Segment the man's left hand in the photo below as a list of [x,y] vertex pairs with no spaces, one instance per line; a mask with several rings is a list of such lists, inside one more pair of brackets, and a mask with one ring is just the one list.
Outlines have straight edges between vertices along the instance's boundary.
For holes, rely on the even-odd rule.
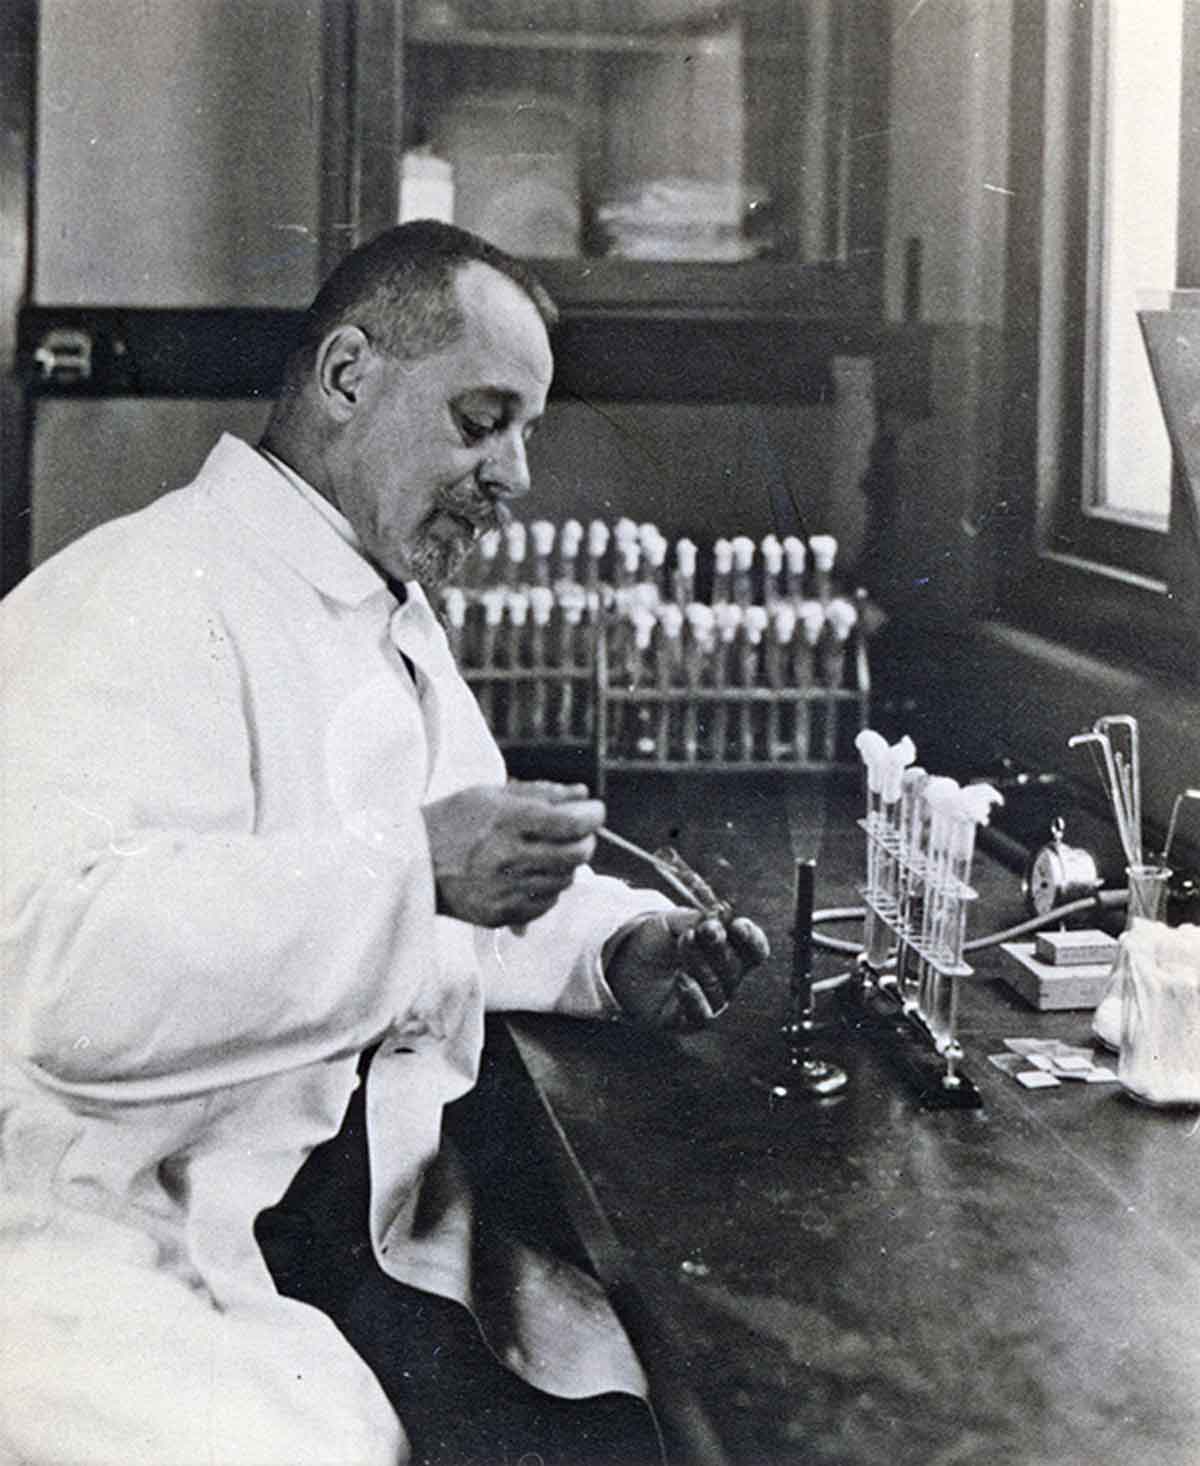
[[770,946],[763,931],[750,919],[738,916],[725,923],[719,918],[680,908],[639,917],[615,933],[606,946],[604,972],[612,992],[627,1014],[653,1026],[674,1031],[692,1031],[703,1027],[721,1013],[735,993],[746,973],[769,957]]

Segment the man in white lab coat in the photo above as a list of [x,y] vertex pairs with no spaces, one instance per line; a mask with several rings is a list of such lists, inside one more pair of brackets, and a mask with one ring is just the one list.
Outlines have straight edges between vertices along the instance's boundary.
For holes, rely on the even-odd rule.
[[708,1022],[766,950],[761,931],[743,918],[725,926],[593,873],[587,865],[604,808],[576,786],[506,785],[504,765],[427,600],[529,485],[525,446],[544,410],[552,372],[549,302],[520,265],[463,232],[425,222],[390,231],[346,261],[315,300],[262,445],[223,438],[191,485],[78,541],[30,576],[3,605],[3,1047],[0,1058],[0,1461],[161,1466],[363,1466],[437,1457],[437,1443],[412,1446],[389,1390],[324,1313],[278,1292],[253,1230],[355,1103],[370,1174],[366,1227],[373,1268],[402,1297],[436,1295],[465,1320],[478,1314],[490,1346],[533,1397],[637,1394],[640,1370],[596,1283],[580,1271],[514,1242],[504,1318],[486,1308],[471,1266],[475,1198],[441,1131],[442,1109],[474,1084],[488,1006],[615,1015],[684,1028]]

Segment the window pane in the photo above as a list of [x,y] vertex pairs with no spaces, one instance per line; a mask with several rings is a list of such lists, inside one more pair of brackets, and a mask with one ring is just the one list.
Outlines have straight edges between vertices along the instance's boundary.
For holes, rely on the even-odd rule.
[[1101,201],[1093,243],[1088,358],[1091,374],[1088,417],[1089,457],[1094,471],[1085,475],[1085,507],[1093,514],[1166,530],[1170,496],[1170,451],[1135,312],[1147,291],[1169,291],[1175,284],[1178,199],[1180,77],[1182,62],[1182,0],[1154,0],[1153,4],[1108,0],[1106,11],[1106,49],[1100,110],[1102,134],[1092,160]]

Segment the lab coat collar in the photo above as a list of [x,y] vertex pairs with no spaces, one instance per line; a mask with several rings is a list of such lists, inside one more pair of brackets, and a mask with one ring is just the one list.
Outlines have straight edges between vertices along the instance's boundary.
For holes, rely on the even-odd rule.
[[270,544],[273,551],[327,598],[354,607],[387,587],[382,577],[354,546],[341,537],[331,520],[317,511],[275,466],[244,441],[224,433],[210,453],[196,482],[224,510],[230,511]]

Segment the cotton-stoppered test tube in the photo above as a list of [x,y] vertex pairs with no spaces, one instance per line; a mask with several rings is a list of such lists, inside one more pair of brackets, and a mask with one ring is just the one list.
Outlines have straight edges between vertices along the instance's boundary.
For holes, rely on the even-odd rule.
[[731,597],[735,604],[744,609],[750,605],[753,599],[753,570],[756,548],[754,542],[749,536],[738,535],[731,542],[732,567],[731,582]]
[[499,529],[492,529],[485,532],[481,537],[478,544],[480,569],[478,577],[480,585],[485,588],[495,585],[498,577],[498,557],[502,542],[502,537]]
[[637,583],[642,553],[639,541],[635,537],[616,542],[615,550],[617,563],[616,585],[618,590],[628,589]]
[[644,534],[642,538],[642,580],[645,590],[647,604],[656,605],[665,598],[665,565],[669,543],[653,525],[643,526],[643,530],[653,531],[653,534]]
[[528,594],[515,589],[507,594],[505,602],[507,617],[507,635],[505,641],[505,663],[511,675],[508,679],[508,698],[504,722],[507,737],[523,736],[526,730],[528,702],[523,682],[519,675],[524,661],[525,632],[530,606]]
[[584,533],[583,527],[579,520],[570,517],[561,525],[558,536],[558,577],[561,582],[572,584],[577,580],[577,560]]
[[548,682],[549,671],[546,655],[546,638],[555,602],[554,593],[548,585],[536,585],[529,592],[531,620],[530,639],[530,662],[532,681],[530,700],[530,731],[534,737],[544,736],[547,730]]
[[515,589],[521,584],[524,576],[527,547],[527,530],[525,524],[518,520],[511,520],[503,529],[506,557],[505,572],[505,581],[508,587]]
[[866,809],[864,823],[866,842],[866,883],[864,894],[866,905],[863,942],[864,953],[878,952],[881,940],[877,930],[881,922],[878,910],[880,896],[879,871],[882,840],[882,795],[888,748],[887,740],[874,729],[862,729],[855,738],[855,746],[864,764],[866,791]]
[[906,1011],[915,1011],[919,986],[919,960],[915,945],[920,936],[925,894],[925,854],[928,830],[928,807],[923,794],[929,775],[923,768],[914,765],[904,770],[901,787],[900,832],[901,889],[900,898],[900,939],[897,960],[897,981],[903,1006]]
[[769,611],[781,599],[781,581],[783,562],[783,546],[775,535],[769,534],[762,539],[759,547],[762,567],[762,603]]
[[562,738],[570,737],[573,728],[575,677],[578,666],[577,645],[587,600],[586,592],[574,582],[568,582],[560,587],[558,594],[559,616],[559,664],[563,671],[557,719],[558,736]]
[[[793,639],[793,686],[810,695],[814,679],[814,666],[816,649],[824,630],[825,622],[824,608],[818,601],[802,600],[797,607],[797,634]],[[814,698],[807,694],[798,704],[795,734],[796,756],[802,761],[808,761],[812,745]]]
[[539,587],[549,587],[552,582],[552,556],[556,534],[555,524],[547,520],[539,519],[529,525],[529,539],[532,545],[532,585]]
[[880,785],[876,879],[876,908],[883,920],[874,925],[874,947],[868,945],[867,958],[872,968],[878,973],[886,966],[892,949],[892,934],[898,925],[900,865],[900,821],[904,770],[915,760],[915,746],[906,734],[883,753]]
[[795,536],[787,536],[782,543],[786,569],[785,578],[785,594],[788,600],[798,605],[805,597],[804,577],[808,551],[803,541]]
[[[822,681],[831,694],[843,688],[846,652],[851,633],[857,621],[857,609],[849,600],[835,597],[825,605],[827,631],[822,640]],[[839,704],[835,697],[829,696],[826,701],[824,737],[824,751],[826,760],[832,762],[837,758]]]
[[484,675],[479,686],[478,699],[485,718],[492,726],[495,710],[495,682],[497,663],[496,657],[499,632],[505,609],[506,593],[502,586],[492,586],[485,590],[480,598],[483,609],[483,623],[480,629],[479,666]]
[[945,965],[941,944],[948,887],[952,816],[960,785],[950,777],[934,775],[926,783],[925,796],[929,811],[929,825],[926,868],[927,872],[920,949],[921,959],[917,1001],[917,1013],[932,1034],[931,1015],[939,1009],[943,980],[942,969]]
[[695,597],[695,577],[697,558],[697,547],[694,542],[687,538],[681,538],[675,545],[675,564],[672,576],[672,599],[682,612]]
[[731,582],[733,559],[732,545],[728,539],[720,538],[713,543],[713,569],[711,603],[715,607],[731,600]]
[[[743,609],[731,602],[723,602],[713,609],[715,628],[712,662],[712,680],[715,691],[722,695],[726,690],[729,682],[729,665],[734,653],[734,647],[743,619]],[[724,696],[718,696],[713,705],[712,724],[712,751],[714,759],[719,762],[726,760],[728,749],[728,722],[729,706]]]
[[584,583],[588,591],[597,591],[602,580],[602,564],[609,545],[610,535],[609,527],[603,520],[593,519],[588,526],[587,539],[587,560]]
[[684,611],[688,634],[685,641],[684,660],[684,679],[689,695],[685,701],[683,721],[683,755],[685,762],[696,762],[699,752],[699,730],[698,723],[699,701],[696,695],[701,685],[705,663],[712,648],[714,624],[714,609],[703,602],[691,602]]
[[782,694],[787,685],[787,666],[796,625],[795,609],[786,601],[778,600],[771,606],[768,638],[766,642],[765,667],[768,685],[774,695],[768,705],[766,738],[768,758],[773,761],[787,755],[788,749],[784,734]]
[[450,586],[443,589],[442,600],[448,641],[450,649],[456,663],[461,666],[463,662],[464,650],[464,638],[467,604],[466,595],[462,588],[457,586]]
[[768,619],[766,608],[752,604],[744,610],[740,652],[740,682],[746,693],[739,701],[739,751],[741,760],[745,763],[753,762],[755,747],[755,713],[756,703],[749,694],[757,686],[760,654]]
[[813,564],[813,595],[823,603],[827,603],[833,596],[833,573],[838,547],[837,539],[830,535],[817,535],[810,538],[809,543]]
[[659,705],[656,735],[656,755],[660,763],[670,759],[673,745],[672,730],[673,699],[668,694],[682,683],[682,633],[684,618],[683,610],[672,602],[659,607],[656,676],[658,689],[663,695]]

